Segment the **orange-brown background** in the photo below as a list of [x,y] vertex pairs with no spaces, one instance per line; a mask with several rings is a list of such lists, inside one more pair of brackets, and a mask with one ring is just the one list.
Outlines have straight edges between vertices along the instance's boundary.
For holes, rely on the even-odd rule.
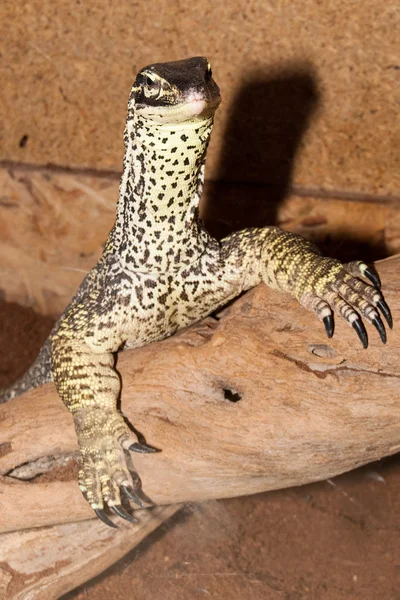
[[245,226],[277,224],[301,233],[323,245],[323,249],[342,259],[376,259],[400,251],[400,117],[400,56],[399,52],[400,8],[398,2],[339,0],[333,2],[266,0],[179,2],[167,0],[109,2],[105,0],[20,0],[0,5],[0,287],[5,298],[33,307],[36,311],[56,316],[64,308],[85,272],[95,263],[113,219],[123,152],[122,136],[128,95],[136,70],[150,62],[171,60],[202,54],[209,58],[223,97],[210,147],[206,175],[208,183],[202,209],[209,227],[219,235]]
[[[299,145],[294,172],[294,184],[308,188],[392,195],[400,195],[399,145],[400,141],[400,56],[399,52],[400,8],[398,1],[354,0],[319,1],[315,0],[253,0],[188,2],[165,0],[112,2],[108,0],[18,0],[2,3],[0,17],[1,144],[0,159],[32,163],[120,170],[122,155],[122,135],[127,97],[134,75],[139,68],[151,62],[173,60],[194,55],[206,55],[212,64],[216,79],[221,86],[224,102],[219,112],[208,164],[208,176],[212,179],[270,182],[285,160],[290,161],[294,145]],[[249,149],[245,139],[247,132],[259,134],[258,151],[261,147],[270,169],[256,168],[249,161],[239,166],[241,148]],[[233,114],[240,123],[235,126],[242,139],[224,139],[224,132]],[[227,144],[232,156],[221,172],[218,156],[222,144]],[[23,136],[28,136],[25,146],[19,147]]]

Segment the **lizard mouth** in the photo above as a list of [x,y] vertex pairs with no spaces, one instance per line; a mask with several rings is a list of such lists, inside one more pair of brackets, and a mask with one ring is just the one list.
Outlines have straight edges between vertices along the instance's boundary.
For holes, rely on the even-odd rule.
[[188,112],[194,116],[202,116],[210,112],[214,112],[219,105],[221,101],[220,95],[216,93],[212,94],[207,90],[206,92],[202,91],[191,90],[185,95],[184,102],[185,108]]
[[187,121],[194,121],[212,118],[221,101],[219,93],[211,93],[207,90],[195,90],[187,92],[176,104],[167,104],[164,106],[151,106],[141,105],[136,108],[146,115],[150,122],[168,124],[174,123],[183,125]]
[[185,103],[185,108],[187,109],[188,113],[194,116],[201,116],[205,115],[210,112],[214,112],[220,102],[220,99],[215,99],[210,101],[203,99],[194,99]]

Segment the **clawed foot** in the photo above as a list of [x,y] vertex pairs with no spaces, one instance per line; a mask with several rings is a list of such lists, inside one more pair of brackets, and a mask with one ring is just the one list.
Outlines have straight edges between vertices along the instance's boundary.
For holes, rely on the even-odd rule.
[[140,444],[135,435],[127,426],[121,416],[117,413],[106,411],[93,407],[75,414],[75,422],[81,453],[81,464],[79,472],[79,486],[83,495],[100,519],[110,527],[118,528],[105,512],[105,507],[109,508],[113,513],[130,522],[134,523],[138,520],[122,506],[124,500],[133,502],[142,508],[153,503],[143,492],[138,474],[128,467],[127,463],[131,463],[130,458],[125,454],[131,451],[142,453],[153,453],[158,451],[145,444]]
[[[390,310],[380,291],[381,285],[378,275],[369,268],[364,262],[356,261],[342,265],[333,259],[321,258],[321,271],[320,278],[317,265],[314,281],[312,283],[312,289],[308,290],[301,296],[300,301],[305,308],[313,311],[324,324],[327,335],[330,339],[334,332],[333,310],[337,312],[355,330],[364,348],[368,348],[368,336],[362,318],[374,325],[380,335],[381,341],[385,344],[387,339],[385,327],[380,315],[379,309],[391,330],[393,323]],[[363,282],[362,277],[369,279],[373,285]]]
[[[152,505],[151,500],[146,497],[144,500],[144,495],[141,489],[135,490],[129,486],[121,485],[120,489],[129,501],[131,500],[143,508],[147,505]],[[129,513],[120,505],[109,505],[111,511],[120,517],[132,523],[137,523],[139,520]],[[114,528],[119,528],[107,515],[103,509],[95,508],[93,509],[99,519],[103,521],[107,525]],[[150,452],[154,452],[154,448],[147,451]],[[86,495],[81,488],[84,498]]]

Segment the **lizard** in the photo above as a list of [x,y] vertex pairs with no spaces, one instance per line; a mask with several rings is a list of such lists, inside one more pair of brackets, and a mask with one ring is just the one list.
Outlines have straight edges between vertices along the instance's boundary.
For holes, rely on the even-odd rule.
[[378,274],[360,260],[343,264],[335,259],[322,256],[317,247],[302,237],[273,226],[237,231],[219,241],[209,234],[199,216],[199,204],[203,186],[206,154],[216,111],[222,99],[206,57],[194,57],[177,61],[151,64],[138,72],[129,97],[124,137],[125,152],[115,219],[99,261],[85,277],[76,294],[55,325],[33,365],[22,378],[0,395],[0,402],[5,402],[38,385],[54,380],[59,395],[72,414],[80,450],[79,487],[97,516],[109,526],[117,526],[106,512],[107,508],[130,522],[136,519],[121,506],[126,497],[142,507],[149,500],[140,488],[140,478],[132,467],[128,451],[151,452],[157,450],[141,442],[117,409],[121,386],[115,366],[115,353],[122,349],[142,346],[164,338],[205,317],[243,292],[261,283],[290,294],[322,321],[329,339],[334,333],[334,311],[354,329],[365,349],[369,343],[363,319],[377,328],[382,341],[386,344],[386,331],[380,313],[392,329],[392,316],[381,292]]

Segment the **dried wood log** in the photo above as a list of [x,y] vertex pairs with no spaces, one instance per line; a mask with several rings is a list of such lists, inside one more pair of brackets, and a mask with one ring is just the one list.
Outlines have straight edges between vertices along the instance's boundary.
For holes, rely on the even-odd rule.
[[[158,504],[166,504],[242,495],[306,483],[333,476],[397,451],[400,447],[400,336],[396,327],[400,317],[400,260],[399,256],[377,264],[386,298],[392,308],[396,328],[388,334],[387,346],[382,345],[375,330],[369,326],[370,348],[363,350],[353,330],[337,319],[335,337],[328,341],[320,323],[290,298],[261,286],[246,294],[219,315],[219,320],[211,318],[165,341],[120,354],[118,365],[123,381],[122,410],[148,442],[163,451],[154,455],[133,457],[147,494]],[[71,417],[58,398],[53,385],[47,385],[0,407],[0,532],[89,519],[93,513],[78,491],[74,470],[62,465],[76,450],[76,441]],[[46,476],[37,474],[48,468]]]
[[139,519],[139,524],[121,522],[118,530],[109,528],[97,520],[89,520],[77,523],[69,523],[43,528],[5,533],[0,536],[0,598],[10,600],[54,600],[64,594],[96,576],[124,556],[160,525],[181,509],[179,505],[170,505],[149,510],[142,510],[135,512]]

